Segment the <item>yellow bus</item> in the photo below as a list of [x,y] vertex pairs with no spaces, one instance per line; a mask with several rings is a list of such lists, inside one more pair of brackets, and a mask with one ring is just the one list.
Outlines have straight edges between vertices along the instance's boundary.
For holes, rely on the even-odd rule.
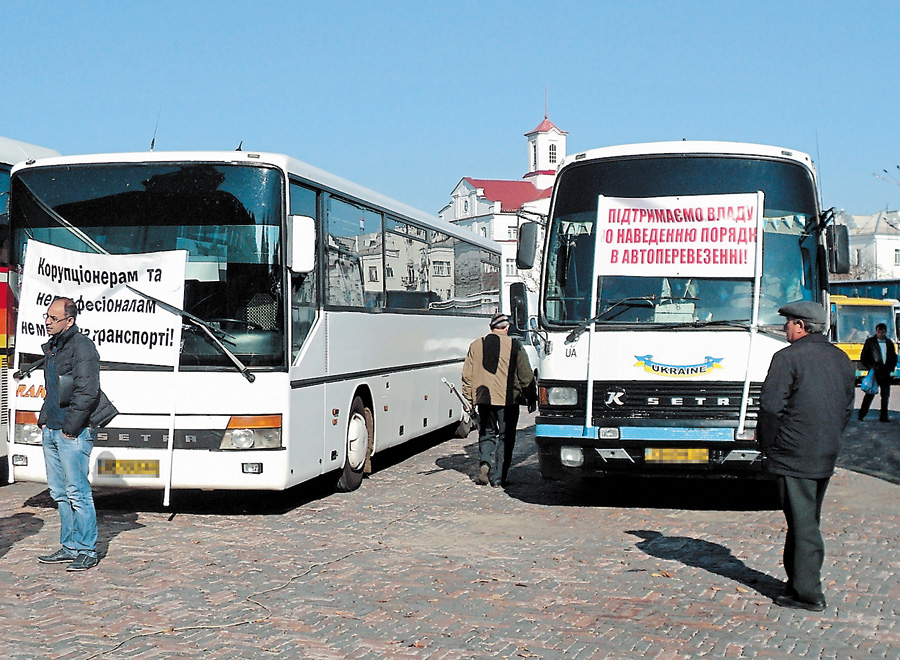
[[[858,377],[864,376],[865,370],[859,362],[864,342],[867,338],[875,335],[875,328],[880,323],[885,323],[888,329],[887,335],[896,345],[898,340],[898,328],[897,319],[900,312],[900,301],[893,299],[880,299],[831,295],[831,331],[832,341],[848,355],[856,364]],[[893,375],[896,379],[899,375],[896,369]]]

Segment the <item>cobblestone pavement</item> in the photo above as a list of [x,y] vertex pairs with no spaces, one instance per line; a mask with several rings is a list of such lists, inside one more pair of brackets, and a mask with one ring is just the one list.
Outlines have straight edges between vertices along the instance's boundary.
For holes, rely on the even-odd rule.
[[[581,487],[541,481],[537,468],[531,418],[524,418],[508,491],[475,485],[475,434],[464,440],[428,441],[379,459],[376,471],[355,494],[337,494],[324,480],[279,494],[173,493],[173,507],[164,510],[160,493],[97,490],[101,564],[86,573],[66,573],[63,566],[39,566],[34,556],[57,547],[58,518],[43,485],[22,483],[0,487],[0,575],[4,657],[13,659],[300,658],[318,659],[601,658],[757,658],[900,659],[900,485],[842,468],[831,482],[824,514],[827,611],[817,614],[779,608],[771,602],[782,586],[781,551],[785,526],[769,484],[615,481]],[[872,434],[897,434],[896,423],[880,425],[874,420],[851,425],[850,445],[864,448]]]

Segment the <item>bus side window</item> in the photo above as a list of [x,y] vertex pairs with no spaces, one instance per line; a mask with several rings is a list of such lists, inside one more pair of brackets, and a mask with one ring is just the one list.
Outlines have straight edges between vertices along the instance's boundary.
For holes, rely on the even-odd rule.
[[[316,267],[311,272],[300,274],[290,273],[291,350],[291,365],[295,361],[315,319],[317,307],[316,290]],[[290,186],[290,214],[295,215],[301,215],[316,218],[316,195],[315,191],[292,182]]]

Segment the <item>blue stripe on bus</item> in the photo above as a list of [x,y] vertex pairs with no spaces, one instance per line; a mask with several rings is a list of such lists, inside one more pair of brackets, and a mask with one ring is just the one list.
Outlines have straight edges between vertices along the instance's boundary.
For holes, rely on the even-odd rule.
[[581,425],[561,425],[539,424],[535,427],[535,436],[544,437],[577,438],[589,438],[596,439],[598,436],[596,427],[585,427]]
[[733,441],[735,429],[731,428],[691,428],[669,427],[620,427],[620,439],[627,440],[656,440],[679,441]]
[[[620,440],[709,441],[733,441],[735,429],[731,428],[692,428],[670,427],[619,427]],[[580,425],[564,425],[538,424],[535,429],[535,436],[540,437],[573,438],[582,438],[598,439],[598,427],[587,427]]]

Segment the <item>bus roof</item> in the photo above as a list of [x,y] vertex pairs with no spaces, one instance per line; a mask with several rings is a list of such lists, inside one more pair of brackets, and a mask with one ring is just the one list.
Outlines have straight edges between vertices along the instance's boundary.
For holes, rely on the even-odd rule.
[[11,165],[25,160],[53,156],[59,156],[59,152],[51,149],[34,145],[4,137],[0,137],[0,163]]
[[839,294],[833,294],[828,297],[832,303],[850,306],[895,306],[900,305],[900,301],[893,299],[882,299],[859,297],[851,297]]
[[42,158],[36,162],[19,165],[13,168],[13,173],[26,168],[74,164],[145,163],[154,162],[209,162],[229,164],[271,165],[286,171],[291,175],[347,197],[354,198],[378,209],[417,221],[427,226],[457,238],[461,238],[495,252],[501,251],[499,244],[458,226],[321,169],[283,154],[247,151],[177,151],[173,152],[146,152],[84,155]]
[[560,165],[559,169],[578,161],[626,156],[678,154],[716,155],[735,155],[774,158],[793,160],[814,171],[813,161],[808,154],[794,150],[774,146],[745,143],[714,141],[669,141],[665,142],[639,143],[611,146],[594,149],[566,156]]

